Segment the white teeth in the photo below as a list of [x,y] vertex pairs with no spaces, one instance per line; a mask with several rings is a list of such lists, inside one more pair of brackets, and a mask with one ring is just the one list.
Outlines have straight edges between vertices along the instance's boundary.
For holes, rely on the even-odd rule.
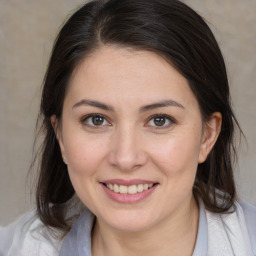
[[106,186],[111,190],[117,193],[126,194],[134,194],[139,193],[146,190],[151,189],[149,188],[153,187],[153,183],[148,184],[144,184],[132,185],[128,186],[115,184],[107,183]]
[[140,192],[142,192],[144,188],[143,184],[139,184],[137,187],[137,191]]
[[127,186],[120,185],[119,193],[120,192],[122,194],[127,194],[128,188]]
[[147,190],[148,188],[148,184],[144,184],[143,187],[144,190]]
[[114,192],[118,192],[116,193],[120,192],[119,186],[116,184],[114,184]]
[[137,186],[135,185],[131,185],[133,186],[129,186],[128,189],[128,194],[136,194],[137,192]]

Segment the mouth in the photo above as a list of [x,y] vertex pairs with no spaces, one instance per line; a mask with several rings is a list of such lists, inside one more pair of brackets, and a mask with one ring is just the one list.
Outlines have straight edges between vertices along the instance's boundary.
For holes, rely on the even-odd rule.
[[105,181],[100,183],[107,196],[112,200],[119,203],[129,203],[127,204],[136,203],[142,201],[151,195],[155,191],[159,184],[160,183],[155,183],[151,181],[139,180],[134,180],[126,181],[117,179],[115,180],[111,180]]
[[101,183],[110,190],[116,193],[125,194],[129,194],[131,195],[141,193],[144,191],[150,190],[153,187],[159,184],[157,183],[144,183],[140,184],[126,185],[121,185],[113,183]]

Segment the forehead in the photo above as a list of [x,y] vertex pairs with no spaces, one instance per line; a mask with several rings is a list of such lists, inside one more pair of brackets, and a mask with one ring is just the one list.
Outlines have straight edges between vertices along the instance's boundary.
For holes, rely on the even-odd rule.
[[195,98],[190,88],[186,79],[171,65],[159,55],[148,51],[141,51],[124,48],[119,48],[112,46],[105,46],[97,50],[83,60],[73,74],[67,95],[67,97],[71,97],[77,100],[83,97],[100,100],[120,100],[127,103],[126,100],[130,102],[140,101],[146,104],[149,101],[155,101],[162,100],[169,97],[178,101],[195,103]]

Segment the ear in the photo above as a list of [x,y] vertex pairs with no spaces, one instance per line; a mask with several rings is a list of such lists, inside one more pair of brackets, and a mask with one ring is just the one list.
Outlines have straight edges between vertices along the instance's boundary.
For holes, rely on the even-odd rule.
[[65,148],[63,142],[62,136],[60,128],[59,121],[56,116],[57,115],[52,115],[50,119],[52,127],[53,127],[55,134],[56,137],[59,144],[63,160],[64,163],[67,164],[67,162],[65,154]]
[[201,163],[203,163],[206,159],[211,150],[216,142],[221,130],[222,121],[222,117],[221,113],[217,112],[214,112],[204,125],[204,127],[202,137],[198,162]]

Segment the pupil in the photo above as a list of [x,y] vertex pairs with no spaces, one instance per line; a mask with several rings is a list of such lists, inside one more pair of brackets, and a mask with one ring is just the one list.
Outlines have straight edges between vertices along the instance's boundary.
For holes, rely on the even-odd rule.
[[102,124],[104,120],[103,118],[99,116],[96,116],[92,118],[92,121],[94,125],[98,125],[97,126]]
[[154,122],[156,126],[163,126],[165,123],[165,118],[162,117],[158,117],[154,119]]

